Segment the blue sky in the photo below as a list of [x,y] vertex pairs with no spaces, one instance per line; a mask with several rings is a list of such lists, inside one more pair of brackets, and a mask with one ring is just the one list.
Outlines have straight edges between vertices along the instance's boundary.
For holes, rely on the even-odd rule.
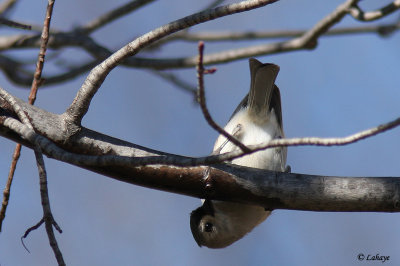
[[[79,168],[46,158],[51,203],[54,216],[64,232],[56,237],[68,265],[363,265],[357,259],[358,253],[390,256],[390,260],[383,265],[400,265],[398,249],[400,245],[399,215],[387,213],[330,213],[277,210],[262,224],[240,241],[222,251],[198,247],[192,237],[189,226],[189,213],[201,203],[197,199],[126,184]],[[322,38],[316,50],[257,57],[260,61],[278,64],[281,70],[276,82],[281,91],[284,127],[287,137],[317,136],[322,137],[345,136],[397,118],[399,114],[400,82],[399,67],[400,51],[398,47],[400,36],[397,32],[389,38],[381,38],[374,34]],[[144,146],[167,152],[191,156],[202,156],[210,153],[217,134],[208,126],[190,95],[144,70],[122,67],[117,67],[108,77],[95,97],[83,123],[85,127]],[[288,163],[297,173],[345,176],[399,176],[400,128],[345,147],[294,147],[288,149]],[[27,253],[19,241],[26,229],[39,221],[42,215],[37,174],[33,152],[24,148],[12,189],[10,202],[0,239],[0,265],[54,265],[55,261],[43,227],[31,233],[25,242],[31,253]],[[333,10],[341,1],[301,1],[287,0],[266,7],[197,26],[192,31],[213,30],[268,30],[309,28]],[[156,1],[156,2],[108,26],[93,35],[98,42],[112,49],[117,49],[136,37],[160,25],[197,11],[204,6],[206,1]],[[215,120],[223,126],[249,88],[249,73],[247,59],[217,66],[216,74],[206,76],[206,92],[209,108]],[[125,1],[58,1],[55,5],[53,27],[65,30],[89,21]],[[36,105],[53,113],[62,113],[70,103],[84,80],[84,75],[69,82],[40,90]],[[45,3],[20,1],[12,16],[16,20],[41,24],[44,16]],[[196,55],[197,43],[174,42],[151,56],[167,57]],[[0,186],[4,187],[14,145],[10,140],[0,139]],[[236,43],[206,44],[205,53],[262,43],[244,41]],[[0,74],[1,87],[26,100],[29,91],[9,82]],[[90,58],[84,52],[69,49],[60,57],[78,63]],[[194,69],[173,71],[188,83],[196,84],[196,74]],[[37,51],[31,48],[28,52],[14,51],[17,56],[35,59]],[[366,25],[347,17],[337,26]],[[48,63],[44,70],[44,74],[55,73],[54,65]],[[365,1],[372,8],[389,1]],[[391,22],[399,17],[398,11],[381,22]],[[3,34],[24,33],[2,28]]]

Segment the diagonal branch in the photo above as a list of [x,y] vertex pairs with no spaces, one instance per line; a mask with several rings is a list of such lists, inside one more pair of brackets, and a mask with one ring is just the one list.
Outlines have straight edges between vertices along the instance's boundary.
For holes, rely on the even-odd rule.
[[107,24],[125,15],[130,13],[135,10],[141,7],[154,1],[155,0],[134,0],[132,1],[127,3],[99,17],[83,26],[78,28],[76,30],[81,32],[85,34],[89,34]]
[[278,0],[249,0],[233,4],[223,6],[203,11],[169,23],[143,35],[119,50],[105,60],[91,71],[72,103],[66,111],[66,116],[75,124],[80,125],[82,119],[88,110],[91,101],[97,91],[109,73],[113,69],[125,59],[136,54],[143,48],[168,35],[183,29],[218,18],[237,13],[246,11],[270,4]]
[[[179,33],[172,35],[170,41],[179,40],[191,42],[205,41],[210,42],[233,41],[255,40],[264,39],[271,39],[290,38],[302,36],[307,31],[303,30],[277,30],[275,31],[247,31],[243,32],[223,31],[188,32],[181,34]],[[396,22],[397,23],[391,23],[378,25],[374,25],[351,27],[346,27],[334,28],[329,30],[320,37],[356,34],[375,33],[385,36],[388,34],[400,29],[400,23]]]
[[151,70],[150,71],[151,73],[169,82],[187,92],[188,92],[193,95],[193,97],[195,100],[197,91],[195,86],[185,81],[180,79],[175,75],[171,73],[166,73],[161,71]]
[[[280,42],[259,45],[242,48],[227,50],[221,52],[211,53],[204,56],[204,65],[225,63],[231,61],[256,56],[280,53],[308,49],[314,49],[317,45],[318,38],[339,22],[349,11],[349,9],[359,0],[349,0],[340,5],[331,13],[321,20],[313,27],[300,36],[291,40]],[[139,67],[152,67],[160,69],[171,68],[178,68],[195,66],[197,62],[197,56],[193,56],[191,57],[187,57],[172,59],[154,59],[132,58],[132,60],[136,60]]]
[[29,25],[28,25],[20,23],[13,21],[0,17],[0,24],[2,24],[11,27],[23,29],[27,30],[31,30],[33,28]]
[[[309,30],[305,32],[299,37],[287,41],[272,43],[241,48],[222,51],[223,52],[210,53],[205,56],[203,60],[204,65],[219,64],[250,57],[255,56],[273,54],[308,49],[314,49],[317,45],[318,38],[328,31],[332,27],[340,21],[359,0],[347,0],[346,2],[340,5],[331,13],[321,20]],[[166,59],[157,59],[134,57],[136,58],[130,58],[124,62],[125,65],[138,67],[162,69],[171,68],[184,68],[196,66],[197,62],[197,56],[190,57]]]

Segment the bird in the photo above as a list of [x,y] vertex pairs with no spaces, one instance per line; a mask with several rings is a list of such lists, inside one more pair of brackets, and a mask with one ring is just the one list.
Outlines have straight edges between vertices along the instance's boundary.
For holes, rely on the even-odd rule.
[[[253,145],[267,142],[273,139],[284,138],[280,92],[275,83],[280,67],[271,63],[262,63],[256,59],[250,57],[249,64],[251,81],[249,92],[239,104],[223,129],[245,145]],[[200,207],[190,213],[190,225],[193,237],[199,246],[205,246],[209,248],[224,248],[239,240],[267,218],[271,212],[260,206],[231,202],[205,199]],[[234,159],[230,163],[242,166],[285,172],[287,153],[287,147],[276,147],[253,153]],[[225,136],[219,135],[215,143],[212,154],[220,154],[240,149],[236,145],[227,140]]]

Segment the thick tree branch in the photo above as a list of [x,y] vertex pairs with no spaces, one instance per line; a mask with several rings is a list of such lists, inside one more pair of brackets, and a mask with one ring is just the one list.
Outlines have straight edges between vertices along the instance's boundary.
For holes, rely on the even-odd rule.
[[[207,196],[212,199],[227,200],[260,205],[270,209],[288,209],[322,211],[361,211],[394,212],[400,211],[399,198],[400,178],[383,177],[379,178],[365,177],[333,177],[274,172],[230,165],[215,165],[210,167],[211,187],[207,189]],[[100,166],[79,166],[128,183],[149,187],[200,198],[205,196],[206,191],[203,176],[208,167],[203,166],[193,167],[182,167],[158,165],[137,167],[128,165],[115,167],[111,166],[106,167]],[[86,137],[99,135],[95,133],[84,130]],[[108,137],[108,141],[116,143],[121,141]]]
[[[233,201],[261,205],[271,209],[287,209],[325,211],[378,211],[389,212],[400,211],[399,198],[400,178],[331,177],[284,173],[267,171],[225,164],[214,164],[210,166],[181,167],[174,165],[162,164],[142,166],[138,161],[144,163],[146,159],[157,161],[157,159],[174,161],[176,163],[183,162],[186,166],[200,159],[179,156],[159,152],[117,139],[83,128],[72,138],[67,138],[68,134],[64,134],[65,128],[62,115],[51,114],[21,101],[17,100],[34,126],[35,132],[31,131],[21,123],[11,116],[12,110],[6,103],[0,101],[0,134],[15,140],[16,138],[7,127],[30,142],[20,140],[26,145],[32,147],[32,140],[41,147],[44,154],[51,157],[129,183],[200,198],[205,196],[205,187],[204,172],[210,167],[209,182],[212,188],[207,188],[207,196],[213,199]],[[342,139],[326,139],[310,138],[279,140],[274,145],[286,144],[295,145],[305,144],[310,145],[343,145],[377,133],[381,130],[386,130],[400,123],[400,118],[391,123]],[[47,147],[55,146],[62,151],[60,158],[46,152]],[[69,154],[74,155],[79,161],[69,161]],[[214,156],[203,157],[211,159],[224,158],[222,153],[222,157]],[[47,144],[37,139],[47,139]],[[206,166],[213,161],[203,161]],[[28,136],[42,135],[32,139]]]

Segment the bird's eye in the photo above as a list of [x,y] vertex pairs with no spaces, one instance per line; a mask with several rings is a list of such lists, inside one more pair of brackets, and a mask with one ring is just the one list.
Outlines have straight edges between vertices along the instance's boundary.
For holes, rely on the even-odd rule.
[[206,232],[212,232],[213,228],[213,224],[209,222],[207,222],[206,224],[205,222],[204,229]]

